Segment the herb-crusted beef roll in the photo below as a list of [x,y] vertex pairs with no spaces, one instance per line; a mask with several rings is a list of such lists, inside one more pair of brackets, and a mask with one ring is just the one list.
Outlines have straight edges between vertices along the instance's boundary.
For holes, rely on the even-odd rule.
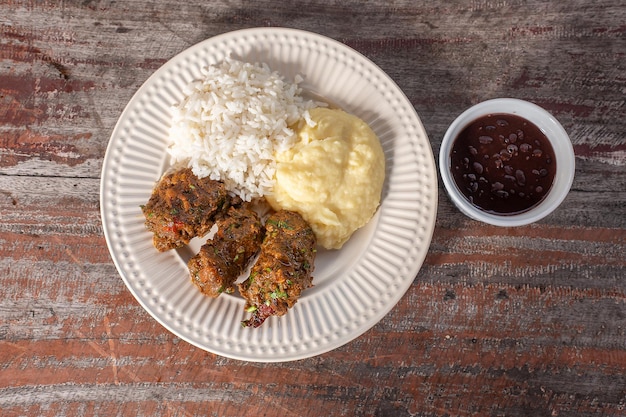
[[153,244],[160,252],[181,247],[189,242],[192,238],[205,235],[212,227],[217,217],[223,213],[231,204],[231,199],[223,183],[206,178],[201,179],[194,175],[191,169],[187,168],[165,175],[155,187],[147,204],[141,207],[146,220],[145,225],[153,234]]
[[218,229],[213,238],[203,245],[198,254],[189,260],[188,265],[192,281],[204,295],[216,297],[223,293],[234,293],[234,283],[247,267],[251,259],[257,254],[263,239],[263,227],[260,219],[256,212],[251,209],[247,203],[239,207],[231,207],[224,218],[217,222]]
[[309,224],[298,213],[282,210],[269,216],[265,224],[266,232],[260,251],[259,257],[252,269],[249,277],[238,286],[240,293],[246,301],[246,311],[251,312],[253,317],[242,322],[243,326],[258,327],[264,322],[266,318],[273,315],[282,316],[296,303],[303,290],[312,286],[312,275],[316,253],[316,238]]

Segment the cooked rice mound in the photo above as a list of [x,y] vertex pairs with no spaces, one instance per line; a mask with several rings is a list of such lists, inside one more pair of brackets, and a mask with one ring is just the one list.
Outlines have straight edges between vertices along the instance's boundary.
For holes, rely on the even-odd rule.
[[184,92],[185,99],[174,107],[170,136],[172,143],[168,150],[172,165],[187,164],[197,177],[223,181],[227,189],[247,201],[269,194],[273,188],[276,165],[274,159],[275,153],[289,149],[296,142],[296,135],[290,127],[302,118],[309,120],[308,111],[318,103],[301,98],[299,84],[302,80],[299,76],[292,83],[264,64],[253,64],[227,58],[221,63],[203,68],[202,79],[192,82]]

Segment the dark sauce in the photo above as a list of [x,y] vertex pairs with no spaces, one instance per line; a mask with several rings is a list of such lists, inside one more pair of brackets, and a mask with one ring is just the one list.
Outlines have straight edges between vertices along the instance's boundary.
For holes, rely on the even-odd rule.
[[450,154],[452,175],[458,187],[471,203],[484,211],[496,214],[511,215],[527,211],[540,203],[548,193],[553,183],[556,172],[556,161],[553,149],[547,137],[536,125],[521,117],[509,114],[490,114],[476,120],[463,129],[455,140]]

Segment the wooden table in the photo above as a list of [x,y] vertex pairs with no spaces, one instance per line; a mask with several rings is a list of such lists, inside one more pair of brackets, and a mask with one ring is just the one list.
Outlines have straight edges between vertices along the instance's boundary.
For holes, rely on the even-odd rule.
[[[272,0],[249,2],[203,1],[0,1],[0,415],[5,416],[531,416],[625,416],[626,410],[626,4],[623,0],[579,1],[321,1],[288,3]],[[231,30],[264,26],[284,26],[312,31],[339,40],[367,56],[390,75],[413,103],[428,133],[436,157],[446,127],[469,105],[495,97],[516,97],[539,104],[555,115],[570,134],[576,156],[576,176],[569,196],[553,214],[531,226],[499,229],[467,219],[450,203],[441,185],[436,226],[426,261],[408,291],[392,311],[364,335],[334,351],[305,360],[275,364],[249,363],[223,358],[196,348],[168,332],[141,308],[121,280],[107,250],[99,212],[99,180],[105,151],[114,125],[132,95],[151,74],[174,55],[200,41]]]

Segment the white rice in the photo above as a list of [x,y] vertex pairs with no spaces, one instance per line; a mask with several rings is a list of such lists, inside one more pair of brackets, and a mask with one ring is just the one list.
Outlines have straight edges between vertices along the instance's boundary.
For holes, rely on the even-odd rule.
[[204,68],[202,72],[203,78],[190,84],[184,92],[185,98],[181,103],[173,107],[173,118],[170,133],[172,144],[168,149],[172,165],[187,164],[198,177],[224,181],[227,189],[247,201],[270,194],[274,184],[275,163],[273,154],[287,149],[293,145],[296,139],[294,131],[288,127],[301,119],[309,120],[308,110],[320,104],[300,97],[301,90],[298,85],[303,80],[300,76],[290,83],[277,72],[271,71],[267,64],[251,64],[232,59],[228,59],[218,64]]

